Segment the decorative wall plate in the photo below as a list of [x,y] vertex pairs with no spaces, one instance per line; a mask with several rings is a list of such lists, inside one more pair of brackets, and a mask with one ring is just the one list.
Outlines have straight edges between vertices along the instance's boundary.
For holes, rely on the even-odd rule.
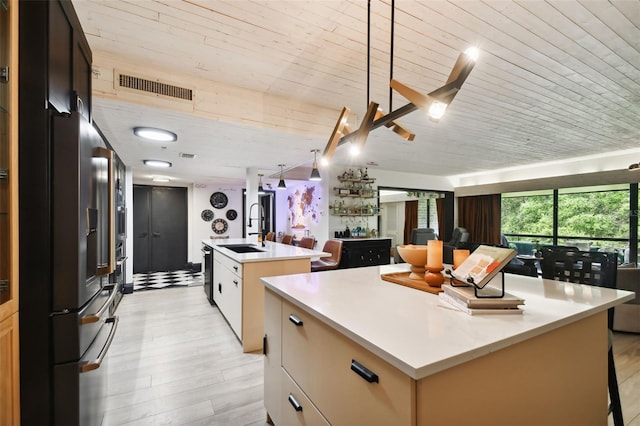
[[222,234],[226,232],[228,229],[228,225],[226,221],[226,220],[219,218],[213,221],[211,226],[214,233],[218,234]]
[[213,207],[219,209],[225,208],[228,202],[228,198],[225,193],[219,192],[215,192],[211,195],[210,200],[210,202]]
[[226,216],[228,220],[235,220],[237,217],[237,211],[233,209],[231,209],[226,212]]
[[202,211],[201,216],[202,219],[207,222],[212,221],[214,217],[214,213],[213,211],[209,209],[206,209]]

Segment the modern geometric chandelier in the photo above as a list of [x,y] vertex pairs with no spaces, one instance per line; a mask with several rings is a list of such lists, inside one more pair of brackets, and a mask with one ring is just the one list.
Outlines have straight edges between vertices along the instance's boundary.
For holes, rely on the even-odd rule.
[[[470,48],[459,55],[444,85],[425,95],[393,78],[393,54],[394,0],[392,0],[391,36],[390,85],[390,108],[392,89],[397,92],[409,101],[409,103],[387,114],[382,111],[377,103],[369,101],[369,51],[367,55],[367,91],[368,107],[359,128],[353,132],[349,127],[347,121],[350,111],[349,107],[344,107],[340,115],[321,157],[321,163],[327,165],[332,158],[337,147],[350,142],[352,146],[352,152],[356,154],[362,151],[367,138],[370,132],[382,126],[387,127],[408,141],[412,141],[415,135],[397,123],[397,120],[418,109],[423,110],[430,119],[437,122],[444,114],[447,108],[453,100],[475,65],[479,52],[477,48]],[[370,45],[370,0],[369,0],[367,42],[368,50]]]

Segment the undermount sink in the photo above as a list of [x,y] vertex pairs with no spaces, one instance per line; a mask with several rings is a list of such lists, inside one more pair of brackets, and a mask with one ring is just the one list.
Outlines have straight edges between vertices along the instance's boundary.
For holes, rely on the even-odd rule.
[[218,246],[223,247],[233,251],[237,253],[243,253],[262,252],[266,250],[263,250],[259,249],[253,245],[249,244],[228,244],[226,245],[220,245]]

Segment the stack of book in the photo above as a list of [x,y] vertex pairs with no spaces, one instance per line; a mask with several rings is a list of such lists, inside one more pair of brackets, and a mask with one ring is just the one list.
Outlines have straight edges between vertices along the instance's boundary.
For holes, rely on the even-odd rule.
[[[518,306],[524,305],[524,300],[511,294],[505,292],[503,297],[481,297],[477,297],[473,286],[461,286],[442,285],[443,292],[439,294],[441,301],[445,304],[472,315],[481,314],[520,314],[524,311]],[[482,291],[483,295],[489,296],[493,294],[499,296],[501,290],[486,286]]]

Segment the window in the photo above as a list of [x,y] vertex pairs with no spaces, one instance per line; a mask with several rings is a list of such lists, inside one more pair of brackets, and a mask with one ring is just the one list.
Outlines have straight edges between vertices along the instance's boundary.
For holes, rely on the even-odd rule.
[[592,249],[596,250],[613,248],[622,251],[628,246],[629,234],[629,188],[627,184],[617,186],[572,188],[558,190],[558,242],[565,245],[574,245],[583,250]]
[[432,228],[436,234],[439,234],[438,230],[438,226],[436,202],[436,198],[427,198],[425,199],[419,199],[418,206],[418,228]]
[[[637,187],[633,185],[622,184],[592,187],[568,188],[552,190],[502,194],[502,206],[501,231],[521,254],[530,254],[531,247],[538,248],[547,244],[575,246],[582,250],[615,250],[618,254],[621,262],[629,260],[629,241],[638,238],[636,234],[631,235],[632,221],[638,219],[628,212],[636,210],[631,204],[636,202],[630,199],[630,188],[637,192]],[[636,253],[635,246],[631,252]],[[554,219],[554,210],[557,215]]]
[[502,194],[502,205],[501,232],[507,236],[510,241],[519,241],[523,240],[532,241],[537,241],[541,243],[551,243],[553,239],[553,190]]

